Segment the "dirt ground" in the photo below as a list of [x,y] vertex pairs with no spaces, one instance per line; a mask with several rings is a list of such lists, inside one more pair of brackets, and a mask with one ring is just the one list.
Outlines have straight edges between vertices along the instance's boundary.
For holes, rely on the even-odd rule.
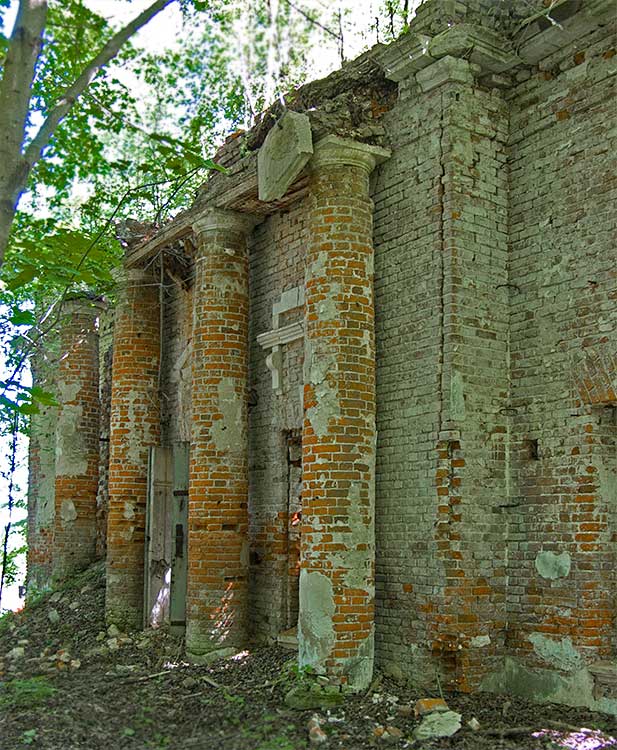
[[[445,696],[451,710],[462,714],[462,727],[453,737],[419,741],[412,738],[418,723],[412,709],[416,699],[427,697],[402,684],[380,677],[366,694],[347,697],[341,706],[325,711],[287,709],[284,700],[286,692],[301,680],[291,652],[275,648],[261,648],[203,667],[184,663],[182,642],[159,631],[130,636],[106,630],[103,617],[104,587],[101,566],[95,566],[61,590],[38,600],[24,612],[0,620],[0,750],[15,750],[30,747],[45,750],[190,750],[292,750],[315,747],[355,750],[362,748],[390,748],[482,750],[617,750],[617,722],[614,717],[556,705],[540,705],[509,697],[486,694]],[[320,746],[309,740],[309,723],[314,714],[319,730]],[[466,723],[475,718],[480,728],[472,729]]]

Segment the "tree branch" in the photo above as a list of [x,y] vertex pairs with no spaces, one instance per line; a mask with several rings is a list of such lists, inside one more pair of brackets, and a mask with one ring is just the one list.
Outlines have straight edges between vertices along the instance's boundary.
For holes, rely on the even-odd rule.
[[2,261],[17,203],[28,175],[29,170],[22,156],[22,147],[28,116],[32,86],[38,57],[42,46],[42,37],[47,15],[47,0],[20,0],[18,12],[5,60],[0,81],[0,266]]
[[52,109],[33,140],[25,151],[25,158],[30,171],[39,159],[43,150],[47,147],[58,125],[70,110],[75,102],[86,89],[98,72],[111,60],[117,55],[121,48],[133,35],[156,15],[174,0],[157,0],[125,27],[115,34],[85,68],[75,81],[63,92],[57,103]]
[[42,37],[47,15],[47,0],[20,0],[18,12],[3,67],[3,73],[0,82],[0,154],[4,160],[8,159],[14,161],[21,157],[21,147],[24,136],[29,109],[29,105],[36,64],[42,45]]
[[318,20],[310,15],[301,8],[297,6],[289,0],[283,0],[287,5],[301,15],[312,24],[321,29],[340,43],[341,39],[340,29],[338,34],[323,24]]

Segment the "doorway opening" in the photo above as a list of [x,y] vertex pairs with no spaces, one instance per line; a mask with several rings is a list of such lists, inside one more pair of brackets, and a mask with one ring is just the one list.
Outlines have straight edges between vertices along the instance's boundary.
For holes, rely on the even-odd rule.
[[186,589],[188,565],[187,556],[188,492],[189,443],[178,443],[170,447],[152,447],[150,452],[146,517],[145,571],[144,582],[144,627],[156,628],[168,624],[172,632],[180,633],[184,632],[186,617]]

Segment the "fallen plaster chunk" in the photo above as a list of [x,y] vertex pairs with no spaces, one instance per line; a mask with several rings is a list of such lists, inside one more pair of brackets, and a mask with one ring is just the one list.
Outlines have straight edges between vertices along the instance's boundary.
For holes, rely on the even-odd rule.
[[461,727],[461,723],[462,715],[451,711],[433,713],[426,715],[419,727],[414,730],[414,738],[418,740],[425,740],[435,738],[453,736]]

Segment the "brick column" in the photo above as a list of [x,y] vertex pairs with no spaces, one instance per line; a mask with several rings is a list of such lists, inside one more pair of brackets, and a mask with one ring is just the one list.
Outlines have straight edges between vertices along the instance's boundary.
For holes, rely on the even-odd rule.
[[101,303],[85,298],[68,299],[63,308],[63,317],[60,328],[60,355],[57,378],[59,407],[56,427],[55,454],[55,514],[52,568],[54,579],[61,579],[87,567],[95,558],[96,520],[96,503],[99,467],[99,371],[97,319],[103,307]]
[[247,428],[248,355],[248,262],[246,236],[254,224],[253,217],[232,211],[210,210],[194,226],[197,242],[193,299],[193,351],[192,400],[193,418],[189,478],[188,580],[186,645],[189,654],[198,656],[245,644],[248,564],[248,451]]
[[372,202],[369,197],[369,176],[375,165],[390,156],[386,150],[329,135],[317,143],[311,165],[309,224],[309,244],[306,257],[305,300],[305,359],[304,416],[302,446],[303,494],[302,558],[300,580],[299,663],[325,670],[332,680],[360,690],[368,686],[372,677],[374,644],[374,560],[375,364],[373,280]]
[[160,350],[159,287],[155,277],[141,269],[129,269],[120,277],[114,332],[110,428],[109,499],[107,534],[107,572],[106,613],[108,621],[123,627],[138,628],[143,625],[143,591],[145,520],[149,448],[159,443],[160,426],[159,379]]
[[[51,584],[53,540],[55,520],[55,437],[58,407],[54,405],[40,405],[39,412],[31,416],[30,425],[28,469],[28,516],[27,593],[28,597],[48,588]],[[33,385],[56,395],[57,389],[57,368],[56,364],[57,331],[55,330],[47,335],[44,346],[36,351],[31,364]]]

